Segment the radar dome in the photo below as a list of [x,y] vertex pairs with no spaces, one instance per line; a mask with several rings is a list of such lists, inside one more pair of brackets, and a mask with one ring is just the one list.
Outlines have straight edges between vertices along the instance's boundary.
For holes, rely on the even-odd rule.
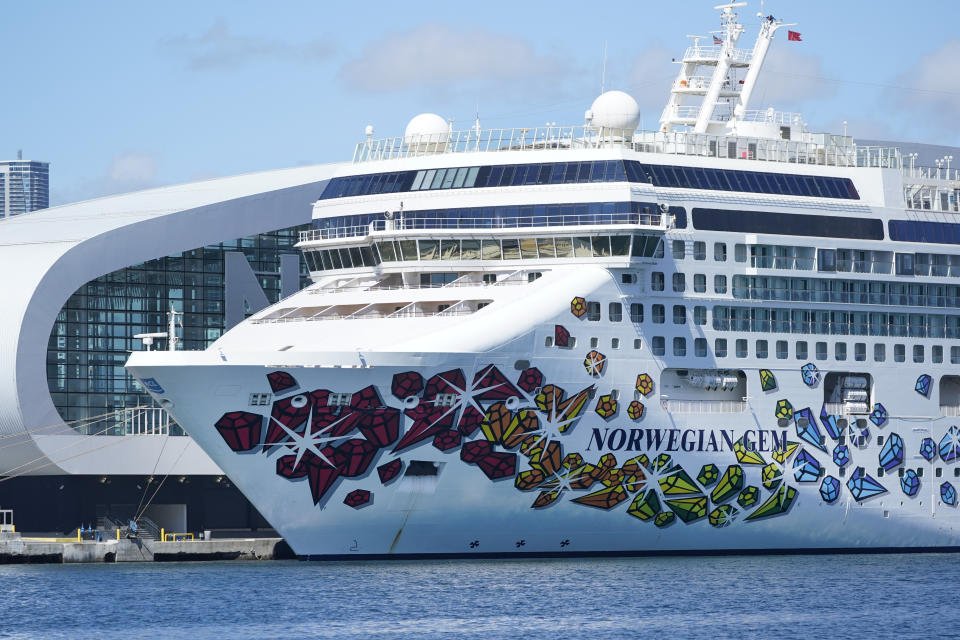
[[409,147],[418,151],[424,151],[443,150],[449,137],[449,125],[443,117],[432,113],[424,113],[416,116],[409,122],[405,130],[404,138],[405,142]]
[[612,90],[604,93],[597,98],[591,106],[592,118],[591,124],[596,127],[614,130],[622,130],[626,133],[635,131],[640,121],[640,111],[639,106],[635,99],[622,91]]

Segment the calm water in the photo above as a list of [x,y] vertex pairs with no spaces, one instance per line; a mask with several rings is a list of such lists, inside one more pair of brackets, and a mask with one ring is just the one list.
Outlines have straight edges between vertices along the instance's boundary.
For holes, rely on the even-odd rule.
[[958,619],[960,554],[606,559],[336,563],[303,562],[0,566],[0,638],[171,638],[178,639],[346,638],[552,638],[687,637],[784,637],[938,638],[960,636]]

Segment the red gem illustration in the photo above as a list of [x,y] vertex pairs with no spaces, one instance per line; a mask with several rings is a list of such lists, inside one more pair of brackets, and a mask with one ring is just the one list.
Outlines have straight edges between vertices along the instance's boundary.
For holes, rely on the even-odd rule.
[[262,415],[241,411],[227,412],[215,423],[215,427],[231,449],[236,452],[249,451],[259,445],[263,420]]

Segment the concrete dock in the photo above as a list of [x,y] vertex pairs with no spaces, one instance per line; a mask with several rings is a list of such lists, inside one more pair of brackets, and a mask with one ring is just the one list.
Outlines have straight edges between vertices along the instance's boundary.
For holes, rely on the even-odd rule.
[[0,564],[31,563],[80,563],[190,561],[246,561],[286,559],[295,557],[287,544],[280,538],[233,538],[160,542],[156,540],[133,538],[112,539],[99,542],[43,538],[21,537],[19,533],[3,532],[0,536]]

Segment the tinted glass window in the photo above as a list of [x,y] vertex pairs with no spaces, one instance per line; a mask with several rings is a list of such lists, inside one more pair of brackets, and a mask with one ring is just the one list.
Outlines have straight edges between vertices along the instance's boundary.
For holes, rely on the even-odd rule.
[[694,227],[699,230],[730,231],[745,233],[762,233],[778,235],[785,235],[875,240],[883,240],[883,226],[880,220],[864,218],[847,218],[835,216],[796,214],[718,209],[705,209],[695,208],[692,215]]

